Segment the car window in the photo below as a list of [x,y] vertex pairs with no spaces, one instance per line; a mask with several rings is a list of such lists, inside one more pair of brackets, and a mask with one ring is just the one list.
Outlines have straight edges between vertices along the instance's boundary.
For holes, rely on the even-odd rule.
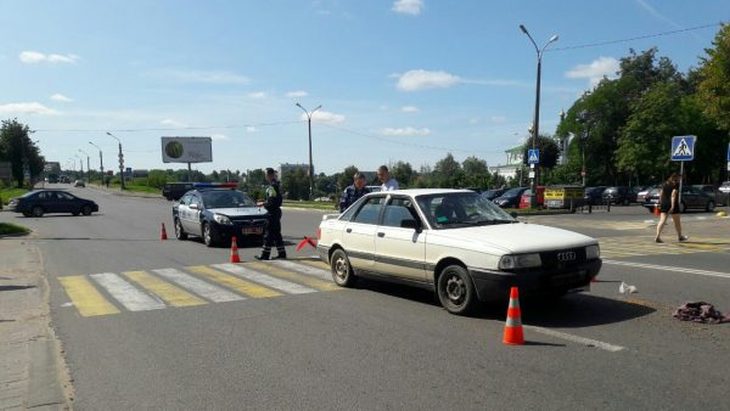
[[192,195],[190,194],[185,194],[180,200],[180,204],[185,205],[189,205]]
[[474,193],[456,192],[439,194],[419,196],[417,200],[418,206],[426,216],[431,226],[437,229],[444,229],[471,226],[513,223],[517,221],[493,203]]
[[46,201],[54,200],[55,198],[55,196],[53,192],[49,192],[47,191],[45,192],[40,192],[37,197],[37,199],[38,199]]
[[376,197],[372,197],[367,200],[364,205],[360,208],[352,221],[355,222],[365,224],[377,224],[382,205],[384,201],[384,197],[380,196]]
[[59,199],[69,201],[69,200],[73,200],[76,198],[71,195],[67,193],[59,192],[56,193],[56,194]]
[[341,215],[339,219],[342,221],[350,221],[353,217],[358,211],[360,207],[360,204],[364,201],[359,199],[359,200],[354,203],[353,206],[349,207],[346,211],[346,212]]
[[200,199],[197,195],[193,194],[190,199],[190,205],[195,204],[199,207],[203,206],[202,205],[202,203]]
[[408,198],[392,198],[385,207],[382,226],[401,227],[402,220],[413,220],[416,214],[412,201]]

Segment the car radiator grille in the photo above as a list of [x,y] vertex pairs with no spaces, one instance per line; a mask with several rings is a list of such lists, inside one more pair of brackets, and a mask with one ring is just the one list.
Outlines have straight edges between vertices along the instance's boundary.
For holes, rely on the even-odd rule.
[[567,249],[540,253],[542,264],[543,267],[547,269],[553,269],[569,267],[581,264],[586,262],[585,248],[573,248]]

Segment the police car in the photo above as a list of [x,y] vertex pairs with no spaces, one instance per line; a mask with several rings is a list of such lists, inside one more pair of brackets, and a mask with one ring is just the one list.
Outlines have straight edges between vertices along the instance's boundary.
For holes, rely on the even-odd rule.
[[193,183],[193,189],[185,193],[180,200],[173,205],[172,212],[176,239],[185,240],[191,235],[201,237],[204,243],[209,247],[221,244],[230,244],[231,237],[235,236],[240,241],[252,240],[256,242],[262,242],[265,227],[267,222],[267,210],[257,207],[255,203],[247,194],[235,189],[237,183],[225,183],[221,184],[207,183]]

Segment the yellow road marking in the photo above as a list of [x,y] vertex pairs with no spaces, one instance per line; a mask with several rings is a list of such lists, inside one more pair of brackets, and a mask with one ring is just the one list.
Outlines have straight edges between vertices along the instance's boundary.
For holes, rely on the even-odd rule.
[[206,266],[193,266],[186,268],[193,272],[225,286],[229,288],[255,298],[264,298],[281,296],[283,294],[260,285],[222,272]]
[[122,273],[134,282],[158,296],[171,306],[179,307],[203,305],[207,302],[199,298],[178,287],[160,279],[144,271],[131,271]]
[[310,277],[305,274],[296,274],[290,271],[269,264],[256,262],[246,264],[256,270],[262,271],[287,280],[305,285],[321,291],[327,291],[342,290],[342,288],[333,283]]
[[302,263],[313,267],[322,269],[330,271],[328,270],[332,269],[327,264],[320,260],[304,259],[302,260],[296,260],[297,263]]
[[91,283],[86,276],[67,276],[65,277],[58,277],[59,281],[81,316],[87,317],[114,314],[121,312],[103,296]]

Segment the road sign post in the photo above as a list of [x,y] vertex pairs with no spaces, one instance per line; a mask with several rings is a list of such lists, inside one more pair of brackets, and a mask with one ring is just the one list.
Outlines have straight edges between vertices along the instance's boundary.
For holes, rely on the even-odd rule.
[[[684,175],[684,162],[694,160],[695,145],[697,137],[693,135],[688,135],[686,136],[675,136],[672,138],[670,154],[672,161],[679,161],[681,165],[680,168],[680,176],[681,174],[679,189],[678,202],[677,207],[681,207],[682,192]],[[730,151],[728,155],[730,159]]]
[[529,177],[533,180],[531,185],[532,191],[530,201],[530,207],[536,208],[537,202],[538,181],[536,181],[536,177],[539,170],[536,170],[536,165],[539,164],[539,149],[528,149],[528,163],[530,166],[531,172],[530,170]]

